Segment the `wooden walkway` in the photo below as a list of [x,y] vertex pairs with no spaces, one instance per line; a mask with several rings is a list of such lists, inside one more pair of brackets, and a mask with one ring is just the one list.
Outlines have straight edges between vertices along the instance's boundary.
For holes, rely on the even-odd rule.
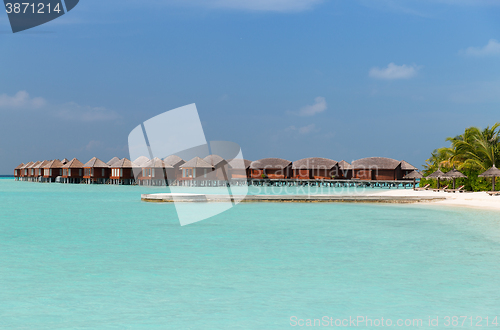
[[332,203],[336,202],[347,203],[410,203],[429,202],[441,200],[445,200],[445,197],[398,196],[381,196],[359,195],[251,195],[243,196],[191,194],[179,194],[161,193],[159,194],[145,194],[141,195],[141,200],[147,202],[161,202],[165,203],[174,202],[230,202],[237,200],[243,202],[289,202],[310,203],[321,202]]
[[137,180],[133,179],[123,180],[115,180],[103,178],[97,179],[74,178],[68,179],[60,177],[54,178],[30,177],[15,178],[21,181],[46,182],[54,182],[68,184],[102,184],[125,185],[162,186],[204,187],[250,186],[265,187],[339,187],[343,188],[347,187],[374,188],[413,188],[413,181],[407,180],[385,180],[381,181],[369,180],[361,180],[353,179],[349,180],[341,179],[328,180],[292,179],[231,179],[230,181],[220,180],[152,180]]

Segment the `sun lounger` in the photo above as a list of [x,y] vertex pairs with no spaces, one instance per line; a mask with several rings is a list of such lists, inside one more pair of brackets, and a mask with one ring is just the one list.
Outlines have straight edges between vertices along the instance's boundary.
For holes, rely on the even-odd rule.
[[444,187],[439,189],[433,189],[434,192],[446,191],[448,187],[448,185]]
[[500,195],[500,191],[491,191],[486,193],[489,194],[491,196],[496,196]]
[[464,190],[464,186],[461,186],[457,189],[447,189],[444,191],[448,192],[453,193],[459,192],[463,192]]
[[428,190],[430,186],[430,184],[428,184],[423,187],[418,187],[414,189],[416,190]]

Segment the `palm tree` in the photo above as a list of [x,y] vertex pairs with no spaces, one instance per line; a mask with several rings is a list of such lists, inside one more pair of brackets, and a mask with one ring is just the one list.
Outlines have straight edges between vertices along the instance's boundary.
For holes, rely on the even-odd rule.
[[448,163],[449,163],[449,159],[453,156],[453,150],[450,148],[440,148],[433,151],[430,158],[426,160],[426,164],[423,165],[425,169],[424,174],[428,175],[443,167],[447,168],[450,167]]
[[496,123],[493,127],[488,127],[482,131],[476,127],[471,127],[465,130],[463,135],[453,138],[449,138],[446,140],[451,142],[451,146],[450,150],[452,155],[449,159],[449,164],[458,167],[459,169],[478,170],[486,170],[492,166],[497,165],[500,160],[500,130],[498,130],[500,123]]

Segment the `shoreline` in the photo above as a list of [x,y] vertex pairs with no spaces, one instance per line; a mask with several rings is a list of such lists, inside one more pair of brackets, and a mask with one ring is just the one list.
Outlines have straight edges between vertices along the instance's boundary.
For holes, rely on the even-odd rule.
[[239,202],[250,203],[390,203],[407,204],[432,202],[444,200],[444,198],[439,196],[407,196],[403,195],[399,196],[371,195],[364,194],[354,195],[257,195],[233,195],[207,194],[181,193],[159,193],[157,194],[141,194],[141,200],[145,202],[162,203],[171,203],[175,202],[190,203],[215,203],[232,202],[235,200]]
[[445,192],[423,191],[416,191],[412,190],[404,191],[392,190],[394,191],[388,191],[370,194],[372,196],[390,196],[394,197],[398,196],[429,197],[442,197],[442,200],[436,200],[428,204],[431,205],[455,206],[480,209],[486,209],[500,211],[500,196],[490,196],[485,192],[473,192],[451,193]]
[[[420,204],[450,206],[455,206],[480,209],[486,209],[500,211],[500,196],[490,196],[485,192],[470,192],[456,193],[425,191],[403,190],[392,190],[388,191],[355,195],[254,195],[240,196],[236,195],[232,196],[234,200],[247,203],[354,203],[375,203],[398,204]],[[162,203],[184,202],[189,203],[224,202],[231,202],[231,198],[227,195],[214,195],[179,193],[175,194],[167,193],[160,193],[158,194],[141,194],[141,200],[145,202]]]

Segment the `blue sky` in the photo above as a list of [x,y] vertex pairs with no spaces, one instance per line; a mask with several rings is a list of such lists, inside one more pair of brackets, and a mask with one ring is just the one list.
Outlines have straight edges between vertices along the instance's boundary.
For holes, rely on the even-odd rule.
[[500,7],[496,1],[464,0],[377,1],[265,0],[251,1],[231,0],[120,0],[82,0],[75,9],[57,20],[24,32],[11,34],[6,14],[0,16],[1,59],[0,66],[0,174],[10,174],[19,163],[35,160],[76,157],[85,162],[94,155],[106,161],[114,156],[128,157],[127,138],[131,130],[142,122],[165,111],[196,102],[208,140],[234,141],[240,144],[246,159],[277,157],[293,160],[314,156],[350,161],[364,157],[379,156],[404,159],[417,166],[422,165],[433,149],[446,145],[445,138],[459,134],[468,126],[485,127],[499,121],[500,89]]

